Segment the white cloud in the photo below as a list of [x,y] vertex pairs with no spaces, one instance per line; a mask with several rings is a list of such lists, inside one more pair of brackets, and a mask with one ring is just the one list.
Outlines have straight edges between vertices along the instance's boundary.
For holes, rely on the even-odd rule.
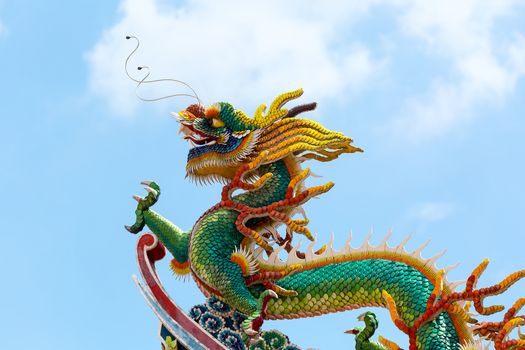
[[[123,39],[126,34],[134,34],[140,38],[142,45],[131,66],[146,65],[152,67],[152,77],[175,77],[190,83],[207,103],[226,99],[237,105],[256,107],[262,96],[272,98],[283,91],[303,87],[308,94],[317,98],[348,96],[349,92],[360,90],[381,65],[381,61],[372,57],[368,49],[357,41],[348,41],[333,48],[338,33],[337,28],[344,21],[346,26],[356,18],[367,11],[368,5],[342,5],[342,11],[334,11],[320,1],[313,2],[307,6],[300,2],[267,1],[263,2],[191,0],[178,7],[170,6],[159,0],[123,0],[120,7],[121,19],[107,31],[87,56],[91,69],[91,91],[107,99],[114,111],[124,114],[132,113],[136,106],[136,100],[133,96],[133,85],[123,74],[123,61],[135,44]],[[149,92],[154,96],[158,96],[184,90],[179,87],[166,85]]]
[[463,125],[476,116],[475,107],[491,106],[502,102],[515,91],[517,81],[525,75],[525,41],[520,33],[496,33],[496,22],[503,21],[512,14],[523,1],[503,0],[505,1],[473,0],[459,2],[452,0],[441,1],[410,2],[406,7],[406,11],[401,17],[399,22],[405,34],[423,41],[426,53],[445,59],[450,66],[453,75],[448,78],[436,76],[431,86],[422,97],[407,99],[404,108],[389,127],[406,138],[417,141],[428,137],[441,135],[456,127]]
[[0,19],[0,38],[4,37],[7,33],[7,29],[6,27]]
[[[132,85],[123,72],[123,61],[135,44],[123,39],[126,34],[134,34],[140,37],[143,46],[132,61],[132,66],[147,65],[152,68],[152,78],[174,77],[190,83],[207,104],[219,100],[227,100],[247,110],[285,90],[303,87],[312,100],[327,98],[346,99],[354,93],[370,86],[379,76],[389,74],[395,67],[396,54],[404,50],[402,40],[409,38],[420,51],[419,59],[439,59],[445,67],[435,72],[430,83],[415,96],[400,96],[403,108],[393,112],[386,129],[399,138],[415,141],[445,134],[477,117],[480,108],[502,104],[515,90],[518,80],[525,75],[525,33],[503,31],[498,27],[522,8],[523,0],[467,0],[459,2],[452,0],[416,0],[310,1],[306,7],[303,1],[276,1],[254,2],[230,0],[220,1],[188,0],[179,6],[169,5],[161,0],[123,0],[120,6],[121,17],[103,36],[87,55],[91,70],[90,82],[91,92],[107,100],[116,113],[131,114],[138,104]],[[375,20],[369,13],[376,8],[387,9],[398,27],[390,33],[380,33],[396,46],[394,50],[373,50],[352,31],[366,20]],[[155,97],[183,91],[181,87],[164,85],[152,90],[144,90],[144,94]],[[169,101],[174,109],[186,106],[188,101]],[[382,57],[371,52],[388,52]]]
[[422,221],[427,222],[434,222],[441,221],[449,217],[453,212],[455,207],[452,203],[442,202],[428,202],[424,203],[421,203],[409,209],[408,214],[408,218]]

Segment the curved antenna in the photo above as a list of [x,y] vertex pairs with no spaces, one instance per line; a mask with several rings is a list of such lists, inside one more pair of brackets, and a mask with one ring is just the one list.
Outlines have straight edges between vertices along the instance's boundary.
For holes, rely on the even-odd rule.
[[180,93],[168,95],[162,97],[149,99],[150,98],[144,98],[140,96],[138,91],[141,85],[146,83],[150,83],[166,81],[170,81],[179,82],[178,80],[170,79],[146,80],[151,75],[150,70],[148,66],[138,66],[137,70],[147,69],[148,71],[144,77],[139,81],[137,86],[135,90],[136,96],[141,100],[147,102],[153,102],[174,97],[191,97],[197,99],[198,102],[201,103],[198,97],[199,96],[184,93]]
[[[147,80],[151,73],[149,66],[141,66],[137,67],[138,70],[147,69],[147,73],[141,80],[137,80],[129,74],[128,68],[128,64],[130,59],[138,49],[140,45],[139,39],[135,36],[126,36],[126,40],[132,39],[136,39],[136,47],[132,51],[127,57],[125,61],[125,72],[129,79],[137,83],[136,91],[136,95],[140,100],[148,102],[152,102],[179,96],[195,98],[199,104],[203,104],[194,89],[187,83],[183,81],[175,79],[168,79],[170,78],[161,79]],[[153,83],[157,83],[160,82],[173,82],[181,84],[185,86],[190,89],[193,94],[194,95],[182,93],[178,94],[174,94],[152,99],[144,98],[139,95],[138,90],[142,84]]]

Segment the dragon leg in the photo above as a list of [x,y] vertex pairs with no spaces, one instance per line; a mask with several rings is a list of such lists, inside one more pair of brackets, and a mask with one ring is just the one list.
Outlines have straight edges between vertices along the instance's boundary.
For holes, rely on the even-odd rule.
[[125,226],[126,230],[132,233],[139,233],[146,225],[158,237],[163,244],[174,257],[170,264],[172,269],[175,274],[181,276],[189,273],[188,250],[189,234],[181,229],[159,214],[150,209],[157,201],[160,194],[160,188],[155,182],[149,181],[143,181],[142,184],[148,193],[145,198],[135,195],[133,197],[138,203],[135,212],[136,218],[135,223],[131,226]]
[[[259,293],[254,296],[246,286],[245,278],[242,269],[237,263],[224,259],[215,259],[214,263],[221,267],[219,271],[214,275],[212,279],[206,278],[211,285],[203,283],[199,275],[195,274],[196,280],[199,285],[204,291],[215,295],[222,299],[228,304],[240,312],[249,316],[247,320],[242,324],[243,330],[248,337],[253,338],[257,336],[265,318],[268,303],[271,298],[277,298],[277,294],[273,290],[267,289]],[[191,266],[196,270],[194,265]]]
[[257,308],[256,312],[252,313],[243,323],[243,328],[246,334],[252,337],[257,335],[265,319],[269,300],[273,298],[278,298],[277,294],[272,290],[265,290],[259,297],[257,303]]
[[135,223],[131,226],[125,225],[125,229],[131,233],[135,234],[141,231],[145,227],[146,223],[145,218],[145,214],[149,209],[152,206],[156,203],[160,194],[160,188],[155,182],[149,181],[142,181],[141,183],[149,194],[144,198],[134,194],[133,198],[138,202],[135,212],[136,218]]

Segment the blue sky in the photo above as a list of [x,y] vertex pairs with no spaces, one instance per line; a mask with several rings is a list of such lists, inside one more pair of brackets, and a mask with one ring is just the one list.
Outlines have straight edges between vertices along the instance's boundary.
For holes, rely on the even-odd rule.
[[[143,194],[138,182],[154,178],[164,190],[156,209],[182,227],[189,229],[200,214],[218,200],[219,186],[197,187],[183,178],[187,146],[177,135],[178,126],[168,113],[185,108],[191,101],[175,98],[155,104],[141,103],[135,96],[135,85],[126,78],[122,66],[133,45],[123,37],[131,33],[140,37],[143,45],[131,65],[150,65],[153,78],[176,77],[192,84],[206,104],[225,99],[250,114],[259,103],[268,103],[282,91],[305,87],[304,102],[317,101],[321,104],[311,117],[354,138],[356,145],[365,149],[363,154],[345,156],[329,164],[308,164],[322,179],[310,179],[310,184],[334,180],[335,189],[306,205],[312,229],[325,242],[333,231],[340,247],[352,228],[357,247],[372,227],[376,244],[391,227],[393,244],[412,232],[411,250],[432,238],[423,255],[427,257],[447,249],[438,266],[463,263],[449,275],[451,280],[464,279],[485,256],[492,261],[481,283],[488,285],[525,266],[523,247],[525,200],[524,167],[525,103],[525,1],[415,1],[401,0],[310,2],[274,2],[122,0],[101,2],[23,1],[0,1],[1,128],[2,236],[0,310],[0,334],[3,349],[158,349],[157,322],[130,278],[137,272],[134,249],[136,238],[122,229],[133,220],[133,194]],[[354,340],[342,332],[356,325],[356,311],[314,319],[268,323],[289,333],[294,341],[306,348],[352,348]],[[192,282],[183,283],[172,279],[164,263],[159,272],[173,297],[186,309],[204,300]],[[385,312],[380,312],[380,334],[404,342]],[[492,299],[510,304],[524,293],[523,281],[505,296]],[[180,87],[163,85],[142,93],[156,97],[180,91]]]

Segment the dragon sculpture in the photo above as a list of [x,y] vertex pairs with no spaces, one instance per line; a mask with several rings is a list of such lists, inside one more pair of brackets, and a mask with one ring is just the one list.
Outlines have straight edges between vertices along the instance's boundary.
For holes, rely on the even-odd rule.
[[[328,130],[315,121],[299,118],[298,114],[315,109],[316,103],[300,105],[290,109],[283,108],[286,103],[301,96],[301,89],[279,95],[269,107],[261,104],[252,118],[224,101],[205,107],[197,103],[176,114],[185,138],[192,144],[186,166],[187,176],[199,182],[219,181],[224,183],[220,201],[201,216],[190,231],[184,231],[151,209],[160,195],[160,188],[154,181],[143,182],[148,193],[146,197],[133,196],[138,201],[135,223],[125,229],[136,234],[147,225],[172,255],[171,268],[177,276],[190,274],[206,296],[217,298],[246,316],[241,325],[247,344],[258,338],[264,319],[294,319],[371,306],[387,307],[397,327],[409,337],[409,349],[435,349],[452,350],[466,348],[478,336],[493,342],[497,349],[525,348],[525,336],[510,340],[509,333],[525,322],[525,317],[516,315],[525,303],[525,298],[519,299],[507,312],[501,322],[479,322],[469,310],[471,303],[479,315],[489,315],[504,309],[502,305],[484,307],[484,297],[500,294],[525,275],[525,270],[515,272],[496,285],[486,288],[476,288],[477,281],[489,262],[485,260],[473,271],[462,291],[455,291],[459,284],[448,282],[445,277],[446,269],[436,269],[435,264],[438,256],[424,260],[420,254],[422,247],[408,253],[404,247],[406,240],[396,247],[387,245],[388,235],[379,246],[371,246],[367,241],[358,249],[351,247],[349,239],[340,252],[334,249],[331,242],[314,251],[315,240],[307,226],[308,220],[301,206],[310,199],[331,190],[333,183],[307,188],[305,182],[311,171],[301,165],[310,159],[328,163],[345,153],[363,152],[353,145],[351,138],[339,132]],[[294,234],[303,235],[312,241],[304,252],[294,243]],[[400,348],[385,338],[381,346],[391,349]],[[372,322],[372,316],[368,313],[363,319],[368,323]],[[362,337],[371,335],[367,330]]]
[[387,350],[391,348],[392,343],[388,343],[385,339],[381,337],[379,338],[380,344],[374,341],[370,340],[374,334],[378,327],[378,321],[375,314],[369,311],[359,316],[358,320],[366,322],[364,328],[359,327],[346,331],[347,334],[352,334],[356,336],[356,350]]

